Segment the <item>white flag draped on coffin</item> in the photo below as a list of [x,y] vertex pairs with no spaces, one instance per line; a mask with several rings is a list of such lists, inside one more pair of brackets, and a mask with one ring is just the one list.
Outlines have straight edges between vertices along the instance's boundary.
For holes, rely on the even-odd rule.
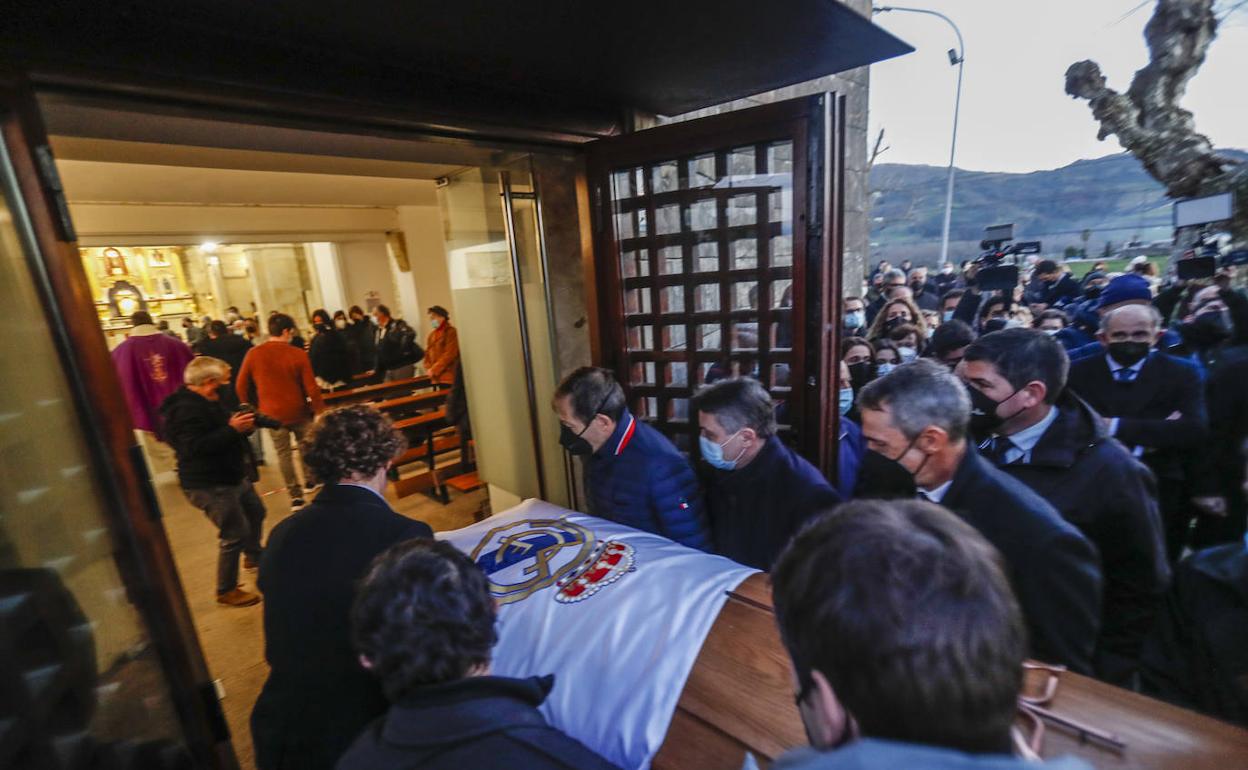
[[471,556],[490,575],[491,588],[500,604],[499,639],[493,663],[494,674],[517,677],[556,673],[555,689],[541,709],[550,722],[623,768],[647,768],[664,739],[681,692],[699,651],[730,591],[756,570],[675,543],[665,538],[533,499],[472,526],[437,535]]

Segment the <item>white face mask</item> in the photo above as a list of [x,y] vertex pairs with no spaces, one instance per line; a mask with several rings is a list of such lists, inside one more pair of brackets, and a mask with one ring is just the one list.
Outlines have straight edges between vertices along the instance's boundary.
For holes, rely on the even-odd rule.
[[898,350],[902,363],[909,363],[917,358],[917,350],[914,348],[906,346],[898,347]]
[[1043,329],[1044,334],[1050,336],[1054,336],[1060,332],[1060,329]]
[[347,325],[346,320],[342,318],[338,318],[340,319],[335,319],[334,324],[336,328],[341,329],[345,329]]
[[882,378],[896,369],[896,364],[886,362],[877,364],[877,376]]
[[430,320],[431,327],[436,330],[436,329],[440,328],[441,324],[441,319],[437,318],[434,318]]

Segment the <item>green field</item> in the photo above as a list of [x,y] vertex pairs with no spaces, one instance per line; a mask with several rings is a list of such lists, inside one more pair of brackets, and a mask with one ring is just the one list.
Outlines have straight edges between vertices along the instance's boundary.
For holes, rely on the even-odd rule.
[[[1112,273],[1125,271],[1130,259],[1110,259],[1106,260],[1088,259],[1089,260],[1070,261],[1066,262],[1073,276],[1081,279],[1092,267],[1097,261],[1104,261],[1108,272]],[[1159,275],[1163,275],[1169,258],[1161,255],[1161,257],[1149,257],[1149,261],[1155,265]]]

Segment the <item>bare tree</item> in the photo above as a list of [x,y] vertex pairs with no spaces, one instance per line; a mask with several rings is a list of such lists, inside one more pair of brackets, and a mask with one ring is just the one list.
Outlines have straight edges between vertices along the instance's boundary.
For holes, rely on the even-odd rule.
[[1196,131],[1193,115],[1179,106],[1189,81],[1197,73],[1217,32],[1218,20],[1214,0],[1158,0],[1153,16],[1144,30],[1150,54],[1149,64],[1137,71],[1126,94],[1109,89],[1098,65],[1090,60],[1077,62],[1067,69],[1065,91],[1073,97],[1088,99],[1095,119],[1100,123],[1099,139],[1115,134],[1123,147],[1139,159],[1152,176],[1165,185],[1171,197],[1188,197],[1244,184],[1245,176],[1235,161],[1216,152],[1208,138]]
[[867,166],[868,172],[872,169],[880,155],[887,151],[891,147],[883,145],[885,130],[882,126],[879,131],[868,161]]

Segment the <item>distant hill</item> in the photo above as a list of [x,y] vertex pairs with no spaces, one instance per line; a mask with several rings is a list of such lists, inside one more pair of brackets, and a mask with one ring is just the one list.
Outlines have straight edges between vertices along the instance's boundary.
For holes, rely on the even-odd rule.
[[[1151,178],[1136,159],[1125,152],[1092,160],[1082,160],[1058,169],[1025,173],[957,171],[951,231],[951,258],[964,258],[976,255],[985,226],[1014,222],[1018,240],[1041,240],[1046,254],[1061,255],[1067,246],[1082,247],[1081,231],[1092,230],[1087,246],[1089,256],[1101,256],[1108,241],[1117,251],[1128,240],[1154,241],[1171,237],[1171,203],[1160,184]],[[922,264],[938,259],[943,222],[947,167],[877,163],[870,175],[872,198],[871,261],[911,259]],[[1233,150],[1226,153],[1248,161],[1248,153]]]

